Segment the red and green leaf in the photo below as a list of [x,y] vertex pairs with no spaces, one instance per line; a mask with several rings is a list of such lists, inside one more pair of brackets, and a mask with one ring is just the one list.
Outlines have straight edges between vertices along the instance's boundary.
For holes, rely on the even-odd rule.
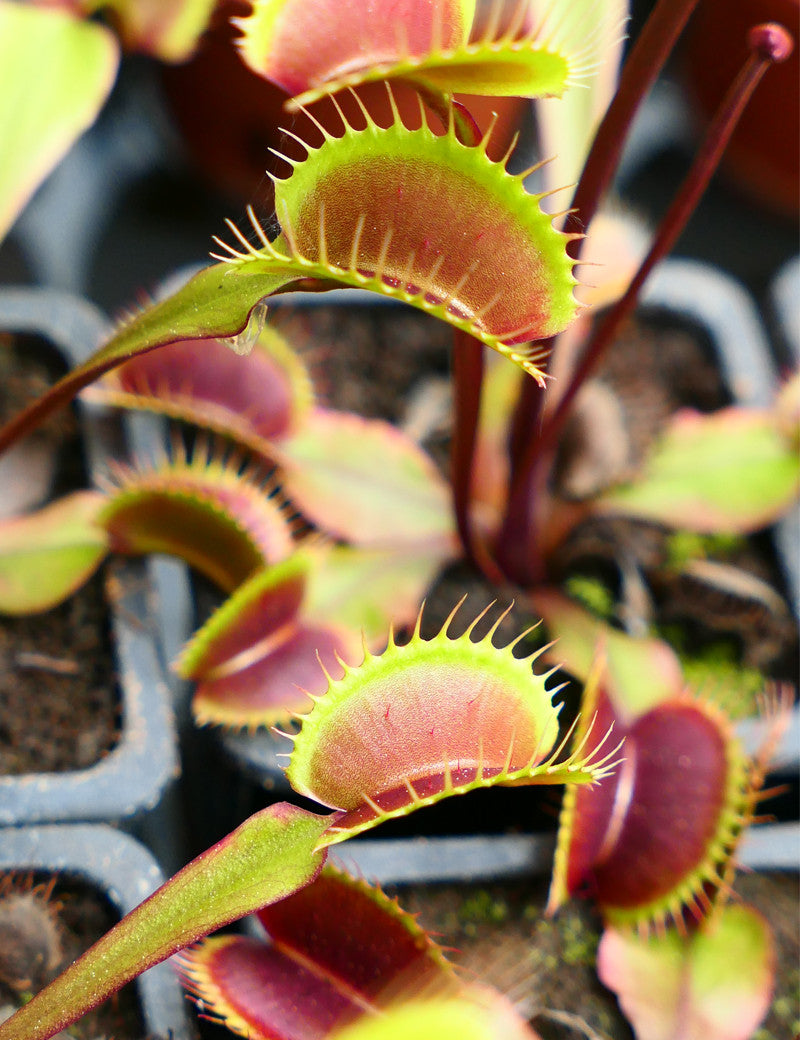
[[331,1040],[407,1040],[412,1037],[416,1040],[537,1040],[538,1036],[504,997],[483,987],[473,986],[452,997],[423,997],[396,1004],[379,1016],[364,1016],[334,1034]]
[[775,953],[768,925],[758,913],[744,905],[728,905],[689,935],[672,930],[645,938],[608,928],[602,937],[598,951],[598,974],[602,983],[616,993],[622,1009],[634,1028],[637,1040],[662,1040],[679,1037],[683,1040],[749,1040],[768,1010],[773,986]]
[[443,560],[441,548],[436,546],[405,544],[381,548],[321,545],[314,548],[315,562],[310,571],[304,612],[308,618],[324,622],[335,622],[353,631],[362,632],[369,646],[374,650],[386,646],[386,634],[393,625],[397,629],[412,625],[419,613],[420,604],[442,566]]
[[461,987],[439,949],[409,915],[377,889],[328,867],[310,886],[257,913],[272,942],[233,936],[214,937],[187,951],[180,957],[180,970],[192,995],[203,1003],[204,1012],[222,1021],[231,1031],[255,1040],[289,1040],[299,1037],[326,1036],[347,1021],[370,1011],[375,1012],[397,998],[423,993],[452,994]]
[[37,10],[32,4],[3,1],[0,5],[0,66],[3,86],[0,92],[0,137],[4,156],[0,165],[0,241],[4,236],[34,191],[79,137],[94,121],[114,83],[119,59],[118,45],[112,33],[103,25],[87,22],[62,10]]
[[254,815],[229,835],[186,866],[121,921],[50,984],[6,1022],[0,1024],[0,1040],[45,1040],[70,1024],[142,972],[218,928],[276,900],[282,899],[313,881],[325,861],[325,851],[315,851],[329,820],[282,802]]
[[[621,730],[625,738],[625,759],[617,773],[598,788],[565,791],[549,906],[554,910],[570,895],[580,892],[592,894],[606,919],[617,925],[634,925],[645,931],[651,923],[662,929],[670,918],[682,925],[685,911],[698,915],[709,906],[711,894],[723,884],[740,834],[752,810],[752,779],[745,756],[726,719],[716,707],[685,695],[657,705]],[[612,703],[593,676],[584,712],[596,711],[601,729],[615,719]]]
[[232,439],[257,453],[271,457],[271,442],[282,439],[302,425],[313,402],[313,391],[309,375],[301,359],[275,329],[266,326],[260,332],[251,352],[245,356],[237,356],[226,343],[218,340],[186,341],[173,343],[157,351],[139,355],[126,362],[84,392],[88,398],[123,407],[149,410],[196,425]]
[[597,506],[604,511],[630,515],[684,529],[715,533],[746,533],[765,526],[777,519],[800,493],[800,456],[791,437],[787,437],[770,412],[733,407],[706,416],[688,410],[678,413],[652,451],[639,480],[606,493]]
[[471,32],[475,0],[439,0],[434,4],[408,0],[371,7],[366,17],[362,3],[352,2],[285,0],[277,4],[258,3],[249,16],[234,21],[244,34],[238,45],[244,61],[257,73],[277,83],[294,96],[291,108],[306,105],[324,96],[368,82],[402,80],[447,94],[458,92],[476,95],[531,97],[558,96],[584,77],[600,55],[600,34],[587,32],[587,19],[574,16],[563,3],[552,3],[546,16],[538,19],[532,29],[524,30],[525,5],[519,2],[516,13],[502,25],[499,10],[496,18],[489,17],[481,34]]
[[471,634],[481,615],[460,638],[449,638],[446,631],[455,610],[437,637],[424,641],[417,628],[408,645],[398,647],[392,638],[382,656],[367,655],[359,668],[346,667],[343,679],[330,679],[328,692],[315,700],[297,735],[287,774],[295,790],[341,811],[325,840],[335,843],[393,816],[403,815],[448,796],[495,784],[596,782],[609,768],[610,755],[581,758],[579,747],[569,760],[559,761],[561,746],[553,750],[558,734],[558,712],[545,685],[549,675],[531,674],[532,658],[519,659],[512,653],[519,640],[499,649],[492,642],[499,619],[481,641],[472,641]]
[[116,468],[116,482],[98,520],[109,536],[112,550],[125,554],[165,553],[183,558],[225,591],[231,591],[255,571],[286,558],[293,548],[292,533],[284,505],[240,466],[197,449],[192,460],[180,456],[150,468]]
[[283,563],[252,575],[212,616],[187,645],[176,666],[181,676],[197,681],[192,710],[198,722],[243,727],[267,726],[288,721],[293,714],[309,710],[310,696],[324,692],[327,687],[326,672],[343,675],[340,658],[354,663],[363,656],[361,634],[331,620],[326,623],[307,620],[302,608],[310,559],[298,552]]
[[386,547],[410,545],[427,546],[444,560],[456,552],[449,488],[429,456],[403,432],[385,421],[365,419],[353,414],[315,408],[302,428],[282,443],[274,454],[282,469],[281,479],[286,493],[305,516],[328,533],[366,547]]
[[455,47],[467,40],[477,0],[393,0],[365,7],[363,0],[256,0],[249,15],[232,21],[244,33],[238,44],[243,61],[256,73],[275,82],[292,95],[343,76],[354,70],[394,64],[399,52],[423,58],[433,47]]
[[0,522],[0,613],[15,615],[33,614],[48,610],[62,602],[87,581],[109,552],[108,537],[98,519],[105,497],[99,492],[86,491],[75,493],[49,505],[35,513]]

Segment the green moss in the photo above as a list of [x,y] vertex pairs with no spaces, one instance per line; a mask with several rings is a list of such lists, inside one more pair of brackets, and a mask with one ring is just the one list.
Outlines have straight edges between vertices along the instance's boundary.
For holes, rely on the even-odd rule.
[[734,720],[756,714],[758,709],[758,697],[763,692],[766,680],[763,674],[756,669],[742,666],[740,649],[736,641],[731,639],[719,639],[709,643],[699,651],[688,648],[688,634],[680,625],[667,625],[660,628],[659,635],[669,643],[678,655],[688,686],[713,700]]
[[562,952],[562,960],[569,965],[585,965],[591,967],[595,964],[598,942],[598,937],[594,932],[587,928],[585,924],[579,917],[568,914],[563,919],[561,926]]
[[564,948],[563,957],[564,962],[571,965],[580,965],[591,966],[595,963],[596,951],[596,943],[592,942],[591,937],[586,936],[581,941],[576,941],[568,945]]
[[465,899],[459,910],[459,918],[464,925],[485,923],[494,924],[503,924],[509,917],[509,908],[505,901],[494,896],[489,891],[479,890]]
[[598,618],[608,620],[614,615],[614,598],[610,589],[599,579],[583,575],[572,575],[565,581],[565,588],[569,596],[578,602]]
[[681,571],[690,561],[713,558],[718,560],[729,558],[745,541],[740,535],[724,533],[702,534],[686,531],[679,531],[669,535],[666,541],[667,564],[670,569]]
[[780,997],[775,1000],[772,1011],[781,1018],[784,1019],[791,1017],[792,1012],[791,1003],[786,997]]

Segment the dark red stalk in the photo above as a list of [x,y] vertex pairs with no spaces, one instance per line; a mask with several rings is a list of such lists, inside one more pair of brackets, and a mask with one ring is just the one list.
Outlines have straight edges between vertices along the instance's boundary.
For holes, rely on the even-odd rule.
[[474,561],[475,554],[474,537],[469,510],[474,459],[484,367],[483,346],[466,332],[455,329],[453,340],[452,367],[453,389],[453,429],[451,447],[451,476],[454,512],[459,536],[467,558]]
[[476,536],[471,522],[470,511],[472,476],[485,362],[482,344],[464,331],[455,329],[452,362],[454,397],[453,431],[451,445],[451,480],[456,524],[465,555],[484,575],[492,584],[502,584],[504,576],[481,539]]
[[[535,561],[531,533],[536,486],[549,463],[577,392],[599,364],[623,321],[633,312],[643,285],[655,265],[669,253],[689,220],[714,173],[735,127],[754,90],[771,64],[785,60],[793,49],[793,38],[782,26],[770,24],[752,28],[749,38],[751,54],[722,102],[688,174],[663,220],[648,254],[625,294],[609,312],[594,333],[555,410],[546,423],[538,437],[529,441],[512,489],[503,536],[505,546],[512,547],[515,543],[512,539],[523,538],[524,554],[520,560],[507,560],[514,566],[516,579],[531,582],[540,578],[541,561]],[[524,571],[518,573],[520,563]]]
[[[698,0],[660,0],[639,35],[623,67],[618,88],[599,127],[580,178],[573,201],[574,212],[568,216],[564,229],[571,233],[585,231],[595,214],[600,201],[612,183],[630,126],[641,104],[662,69]],[[527,563],[512,558],[524,546],[525,560],[533,524],[534,482],[530,446],[537,442],[543,399],[540,389],[531,381],[524,381],[512,424],[510,445],[511,467],[511,492],[499,544],[498,554],[505,568],[519,580],[527,570]],[[578,257],[580,250],[580,239],[572,244],[572,256]],[[524,578],[527,585],[535,579],[531,573]]]

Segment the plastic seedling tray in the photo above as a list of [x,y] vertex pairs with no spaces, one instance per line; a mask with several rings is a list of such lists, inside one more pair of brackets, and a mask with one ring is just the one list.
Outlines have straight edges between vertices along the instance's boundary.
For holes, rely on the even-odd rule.
[[[136,839],[107,825],[60,824],[30,827],[0,828],[0,871],[16,875],[40,872],[84,881],[106,896],[123,917],[164,882],[165,878],[153,855]],[[169,963],[163,963],[145,972],[136,982],[141,1014],[146,1033],[174,1040],[192,1040],[194,1033],[187,1012],[187,1005],[176,973]]]
[[[117,744],[92,767],[61,773],[35,773],[18,776],[0,776],[0,825],[65,821],[141,821],[159,805],[163,808],[165,792],[179,773],[174,718],[155,631],[152,590],[145,565],[140,561],[114,564],[115,595],[109,599],[110,622],[121,703],[121,730]],[[108,333],[108,322],[98,310],[85,301],[62,292],[45,289],[24,288],[0,290],[0,330],[34,334],[50,343],[72,367],[86,357]],[[123,442],[121,420],[81,406],[81,423],[90,478],[96,478],[104,469],[109,457]]]

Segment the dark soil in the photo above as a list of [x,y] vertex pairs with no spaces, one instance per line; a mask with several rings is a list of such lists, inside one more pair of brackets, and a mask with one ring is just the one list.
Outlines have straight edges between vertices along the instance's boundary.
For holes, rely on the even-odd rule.
[[[49,933],[40,940],[40,946],[55,954],[49,968],[41,969],[41,959],[32,953],[29,966],[30,988],[15,989],[0,980],[0,1007],[7,1006],[15,1007],[39,990],[110,929],[119,919],[119,914],[103,894],[81,880],[67,876],[52,879],[36,874],[15,881],[16,890],[23,893],[35,890],[35,900],[25,905],[30,908],[29,927],[25,932],[27,943],[33,947],[35,932]],[[127,986],[121,992],[87,1015],[69,1030],[69,1035],[82,1040],[111,1037],[115,1040],[141,1040],[144,1034],[134,986]],[[23,944],[22,936],[4,935],[4,953]],[[50,935],[49,918],[55,925],[54,935]]]
[[[4,423],[41,394],[67,370],[61,356],[46,342],[34,336],[16,335],[0,332],[0,420]],[[56,455],[56,476],[52,494],[61,494],[85,483],[85,467],[80,446],[76,415],[74,409],[61,409],[50,417],[23,442],[27,446],[30,442],[43,443]],[[9,488],[4,488],[4,494],[8,494]]]
[[301,308],[283,306],[272,311],[271,320],[303,354],[322,402],[333,408],[356,412],[364,417],[382,418],[400,425],[406,420],[410,401],[433,380],[446,378],[449,371],[449,348],[453,336],[448,326],[411,309],[386,306],[333,306],[322,304]]
[[593,1034],[560,1024],[547,1016],[552,1012],[569,1014],[601,1037],[617,1040],[633,1040],[633,1034],[619,1011],[615,997],[599,983],[594,966],[601,923],[588,903],[572,902],[554,919],[544,918],[543,909],[547,898],[548,882],[540,878],[505,884],[462,886],[449,885],[401,888],[396,892],[403,908],[419,916],[419,923],[433,934],[441,945],[452,948],[451,959],[462,969],[466,978],[489,984],[510,998],[525,1017],[529,1018],[544,1040],[573,1040]]
[[[434,934],[441,945],[453,948],[452,959],[465,970],[466,977],[489,983],[506,994],[533,1023],[543,1040],[633,1040],[633,1032],[618,1007],[616,997],[598,981],[594,963],[602,924],[588,903],[572,900],[551,920],[543,915],[549,882],[535,878],[529,881],[479,886],[412,886],[395,891],[403,908],[419,915],[419,923]],[[777,979],[770,1011],[755,1040],[774,1040],[795,1035],[800,1027],[800,926],[797,919],[798,883],[797,875],[753,874],[739,876],[735,888],[741,898],[761,912],[771,926],[776,947]]]
[[[90,767],[114,746],[119,736],[119,701],[109,638],[102,576],[98,576],[66,603],[42,616],[0,619],[0,774],[67,771]],[[0,421],[4,421],[53,382],[65,366],[37,340],[28,337],[0,338]],[[52,492],[54,496],[85,486],[86,479],[75,417],[70,411],[60,413],[37,434],[57,455],[57,480]]]
[[88,768],[116,745],[120,729],[120,708],[109,642],[102,576],[98,576],[70,600],[41,617],[0,619],[0,774],[51,773]]

